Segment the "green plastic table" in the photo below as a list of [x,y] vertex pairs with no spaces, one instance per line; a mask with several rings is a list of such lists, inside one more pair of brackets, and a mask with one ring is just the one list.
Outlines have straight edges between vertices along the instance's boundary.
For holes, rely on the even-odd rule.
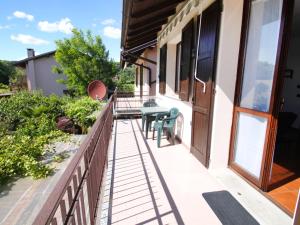
[[169,109],[164,107],[156,106],[154,107],[144,107],[140,108],[141,114],[146,116],[146,140],[148,137],[148,126],[149,128],[148,116],[150,116],[154,114],[161,113],[165,113],[169,112]]

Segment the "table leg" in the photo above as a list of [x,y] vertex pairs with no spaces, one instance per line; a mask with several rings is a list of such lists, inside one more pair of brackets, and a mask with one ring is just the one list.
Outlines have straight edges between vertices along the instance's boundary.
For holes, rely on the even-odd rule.
[[149,125],[148,121],[148,117],[147,115],[145,119],[146,127],[146,139],[148,139],[148,129]]

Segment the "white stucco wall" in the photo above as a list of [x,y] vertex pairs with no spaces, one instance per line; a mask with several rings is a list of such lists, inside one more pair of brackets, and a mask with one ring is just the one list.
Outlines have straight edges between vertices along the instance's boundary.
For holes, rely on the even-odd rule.
[[232,122],[234,101],[235,88],[237,73],[239,50],[240,42],[243,7],[243,1],[229,0],[224,0],[224,9],[222,13],[219,47],[216,80],[216,90],[213,120],[213,124],[211,144],[210,168],[227,167],[228,163],[230,139]]
[[[239,49],[243,7],[243,1],[229,0],[223,0],[224,8],[222,14],[219,43],[219,47],[216,78],[216,90],[213,117],[212,137],[210,161],[210,168],[227,167],[228,163],[229,148],[233,110],[235,88]],[[176,51],[173,47],[177,43],[181,41],[181,32],[185,25],[194,17],[198,15],[201,10],[207,8],[214,0],[203,1],[203,5],[200,4],[196,9],[191,10],[189,14],[184,16],[181,22],[176,25],[168,35],[158,42],[157,62],[159,59],[159,48],[168,42],[167,69],[167,78],[166,95],[161,95],[157,92],[158,100],[160,104],[169,107],[177,107],[184,116],[184,123],[182,137],[183,143],[190,148],[191,140],[192,106],[191,102],[181,101],[178,95],[174,92],[174,88]],[[157,90],[159,84],[157,81]],[[157,74],[159,68],[158,65]]]
[[59,83],[58,84],[56,80],[61,78],[59,75],[52,72],[52,67],[56,65],[58,65],[53,56],[49,56],[51,57],[45,57],[34,60],[35,69],[36,81],[36,87],[37,89],[41,89],[45,95],[55,94],[59,95],[63,95],[63,90],[67,89],[66,88],[65,85]]
[[[177,136],[181,138],[183,144],[188,148],[190,148],[191,138],[191,133],[192,111],[192,106],[191,102],[183,101],[180,99],[178,93],[175,93],[175,88],[176,54],[176,46],[181,40],[181,30],[179,35],[175,35],[174,39],[169,39],[167,46],[167,62],[166,85],[166,92],[163,96],[159,92],[159,79],[157,75],[157,79],[156,88],[157,92],[156,95],[158,104],[168,108],[174,107],[178,108],[183,117],[181,128],[182,128],[176,132]],[[159,51],[158,49],[157,58],[159,63]],[[157,74],[159,74],[159,65],[157,69]]]
[[29,90],[40,90],[46,95],[54,94],[59,95],[63,95],[63,90],[67,90],[66,89],[65,85],[56,82],[57,79],[61,79],[61,76],[52,72],[52,67],[58,65],[53,56],[54,55],[51,56],[47,56],[28,61],[26,68],[28,84]]
[[[143,70],[143,91],[144,95],[148,95],[153,96],[156,94],[156,89],[155,84],[152,84],[150,87],[149,76],[149,70],[145,68]],[[136,63],[141,64],[142,64],[147,67],[150,68],[151,72],[151,82],[155,81],[156,79],[156,65],[154,64],[141,59],[137,60]],[[141,56],[148,59],[152,60],[156,62],[156,48],[149,48],[145,50]],[[135,91],[136,95],[139,95],[140,91],[140,68],[138,65],[138,72],[139,70],[137,82],[138,80],[138,82],[135,88]]]
[[[153,49],[148,49],[144,52],[143,57],[144,57],[151,60],[156,62],[156,57],[157,51],[156,53],[156,48],[151,48]],[[144,60],[143,64],[151,69],[151,82],[155,81],[156,79],[156,65],[152,63],[145,61]],[[144,70],[144,74],[146,73],[148,84],[148,88],[149,94],[150,96],[154,96],[156,92],[156,88],[155,84],[152,84],[150,87],[149,80],[149,74],[148,70]]]

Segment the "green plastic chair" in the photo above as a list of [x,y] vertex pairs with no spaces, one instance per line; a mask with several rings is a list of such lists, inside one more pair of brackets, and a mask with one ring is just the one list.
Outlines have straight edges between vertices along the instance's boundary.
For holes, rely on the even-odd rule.
[[169,139],[170,136],[172,139],[173,145],[175,142],[175,134],[174,129],[176,122],[176,120],[179,114],[179,110],[176,108],[171,108],[167,116],[165,115],[167,114],[158,114],[156,117],[155,122],[153,128],[153,135],[152,139],[154,140],[155,132],[156,129],[157,133],[157,147],[160,147],[162,131],[163,133],[164,129],[167,133]]
[[[154,99],[149,99],[149,100],[143,103],[143,107],[153,107],[158,106]],[[155,120],[156,116],[157,115],[153,115],[153,116],[148,115],[148,122],[151,123]],[[146,119],[146,115],[142,115],[142,129],[144,132],[144,128]],[[148,127],[151,129],[151,126]]]

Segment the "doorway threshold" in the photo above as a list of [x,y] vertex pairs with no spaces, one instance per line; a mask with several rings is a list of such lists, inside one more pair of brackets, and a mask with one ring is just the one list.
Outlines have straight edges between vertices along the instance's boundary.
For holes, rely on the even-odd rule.
[[251,215],[255,215],[255,217],[260,224],[281,225],[292,224],[292,218],[284,211],[280,208],[263,192],[253,186],[229,168],[223,168],[219,169],[209,169],[210,173],[234,196]]
[[292,217],[294,214],[296,204],[299,192],[300,184],[300,178],[298,178],[285,184],[267,193],[267,194],[271,199],[273,201],[281,208]]

